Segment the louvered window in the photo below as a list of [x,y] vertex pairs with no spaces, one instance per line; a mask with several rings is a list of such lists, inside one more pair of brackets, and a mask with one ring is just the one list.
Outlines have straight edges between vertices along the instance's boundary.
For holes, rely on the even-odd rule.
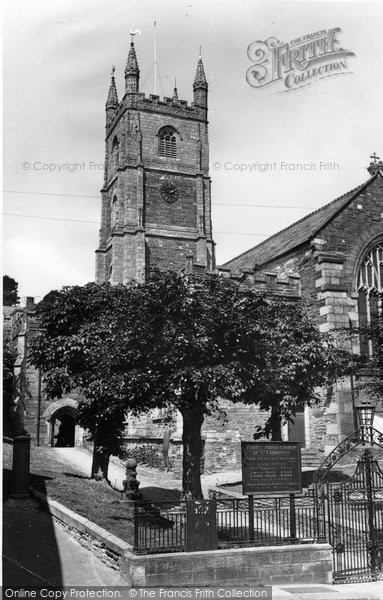
[[173,158],[177,158],[177,144],[176,133],[174,129],[170,127],[165,127],[167,128],[162,129],[159,135],[159,155],[164,157]]
[[383,274],[383,240],[368,251],[360,267],[358,275],[358,301],[359,325],[362,331],[360,340],[361,346],[361,353],[367,356],[371,356],[376,350],[373,339],[367,333],[363,333],[363,329],[373,327],[377,323],[382,310]]

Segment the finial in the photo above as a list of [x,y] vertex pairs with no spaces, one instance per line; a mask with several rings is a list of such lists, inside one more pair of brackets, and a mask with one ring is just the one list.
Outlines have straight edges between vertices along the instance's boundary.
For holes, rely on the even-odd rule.
[[381,171],[383,167],[383,162],[379,159],[381,158],[377,156],[375,152],[369,158],[373,160],[372,161],[367,169],[370,175],[372,176],[376,174],[377,172]]
[[115,65],[112,65],[111,73],[110,74],[113,79],[114,75],[116,69]]
[[178,95],[176,79],[175,77],[174,84],[174,88],[173,97],[173,101],[178,101]]
[[377,163],[380,157],[377,156],[375,152],[374,151],[373,155],[370,156],[371,160],[372,158],[374,162],[374,164],[378,164]]
[[199,51],[199,58],[202,58],[202,47],[200,44]]

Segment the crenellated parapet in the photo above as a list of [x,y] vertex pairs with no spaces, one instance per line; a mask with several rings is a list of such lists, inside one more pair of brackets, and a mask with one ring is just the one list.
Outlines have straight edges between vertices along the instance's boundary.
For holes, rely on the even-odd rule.
[[109,108],[108,118],[106,124],[106,138],[114,130],[118,122],[128,110],[133,110],[165,115],[182,119],[194,120],[205,123],[207,122],[207,108],[198,106],[193,102],[189,104],[187,100],[177,100],[167,97],[160,98],[160,96],[152,94],[147,95],[141,91],[137,93],[125,95],[119,104]]
[[187,274],[192,274],[198,277],[204,278],[209,277],[218,277],[223,278],[244,288],[250,287],[260,292],[264,292],[269,295],[273,295],[288,298],[295,301],[301,301],[301,280],[300,276],[295,274],[283,275],[273,272],[260,272],[255,269],[245,268],[238,271],[233,271],[227,268],[218,266],[213,270],[207,270],[204,265],[193,262],[192,256],[187,256],[187,265],[184,271]]

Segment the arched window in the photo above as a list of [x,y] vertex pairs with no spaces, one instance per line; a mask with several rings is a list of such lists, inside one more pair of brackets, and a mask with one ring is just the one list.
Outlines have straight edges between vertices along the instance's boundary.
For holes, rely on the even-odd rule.
[[117,169],[119,164],[119,142],[117,136],[115,136],[113,140],[112,149],[112,153],[111,162],[112,170],[113,174]]
[[168,126],[161,129],[159,133],[159,156],[173,158],[177,158],[177,137],[176,132],[173,127]]
[[[359,326],[361,329],[372,326],[376,323],[382,310],[383,274],[383,240],[381,240],[369,249],[361,263],[358,274],[357,284],[358,288],[358,300]],[[370,336],[362,332],[360,341],[361,343],[361,353],[367,356],[371,356],[375,350],[373,341]]]
[[111,229],[113,230],[116,226],[118,223],[119,213],[119,209],[117,196],[114,196],[111,205]]

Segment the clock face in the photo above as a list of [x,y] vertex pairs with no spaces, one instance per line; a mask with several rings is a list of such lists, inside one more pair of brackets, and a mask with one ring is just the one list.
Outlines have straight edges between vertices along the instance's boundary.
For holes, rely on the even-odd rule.
[[179,192],[177,188],[174,184],[170,182],[166,182],[161,186],[160,191],[162,197],[165,201],[169,203],[173,203],[178,200],[179,196]]

